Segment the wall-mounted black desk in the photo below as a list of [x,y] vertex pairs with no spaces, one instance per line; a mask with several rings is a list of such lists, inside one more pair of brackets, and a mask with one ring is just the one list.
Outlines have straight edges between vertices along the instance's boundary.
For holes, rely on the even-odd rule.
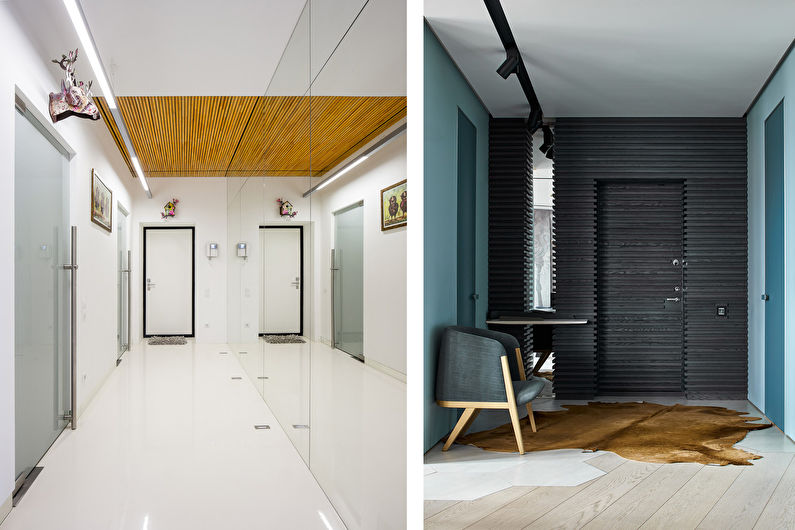
[[[522,317],[514,317],[504,316],[485,321],[489,325],[507,325],[524,326],[528,325],[539,326],[566,325],[581,325],[588,324],[588,319],[545,318],[536,316]],[[537,373],[552,353],[552,349],[539,350],[540,356],[533,368],[532,375]]]

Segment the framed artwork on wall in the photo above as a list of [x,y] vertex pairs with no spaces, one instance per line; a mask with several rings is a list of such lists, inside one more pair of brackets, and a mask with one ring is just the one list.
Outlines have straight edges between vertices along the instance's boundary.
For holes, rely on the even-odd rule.
[[384,231],[407,225],[407,180],[405,179],[397,183],[381,190],[381,230]]
[[101,180],[96,170],[92,169],[91,207],[91,221],[98,225],[107,231],[112,233],[112,192]]

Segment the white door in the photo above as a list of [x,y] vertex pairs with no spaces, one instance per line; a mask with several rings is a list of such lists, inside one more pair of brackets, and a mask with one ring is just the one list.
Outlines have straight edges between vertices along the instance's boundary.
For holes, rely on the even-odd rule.
[[262,255],[262,281],[260,323],[260,334],[302,334],[302,227],[261,227],[260,232]]
[[194,262],[194,231],[193,227],[179,228],[144,227],[144,336],[173,335],[194,336],[193,302]]

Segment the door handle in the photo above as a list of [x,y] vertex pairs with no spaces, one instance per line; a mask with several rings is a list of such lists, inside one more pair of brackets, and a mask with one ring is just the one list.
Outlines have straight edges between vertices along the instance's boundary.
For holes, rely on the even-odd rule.
[[77,303],[77,226],[71,226],[71,264],[63,265],[63,269],[71,271],[70,297],[70,379],[70,402],[71,410],[63,416],[63,419],[68,419],[71,424],[71,430],[76,430],[77,400]]
[[769,299],[769,295],[765,293],[761,295],[761,300],[766,301],[770,300]]
[[679,297],[676,297],[672,298],[666,298],[666,301],[672,302],[676,302],[677,303],[681,301]]
[[152,280],[148,279],[147,280],[147,291],[151,290],[152,287],[156,286],[156,284],[150,281]]

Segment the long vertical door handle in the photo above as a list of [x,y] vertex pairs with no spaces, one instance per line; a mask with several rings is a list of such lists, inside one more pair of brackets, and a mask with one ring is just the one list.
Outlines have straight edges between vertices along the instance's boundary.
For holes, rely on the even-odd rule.
[[126,342],[125,348],[126,347],[125,351],[129,351],[130,347],[131,331],[131,263],[131,250],[127,250],[127,255],[128,259],[126,268],[128,272],[127,275],[127,310],[128,308],[127,317]]
[[332,348],[336,348],[335,324],[335,300],[334,296],[335,288],[335,273],[337,270],[335,260],[335,249],[331,249],[331,265],[330,269],[331,273],[331,287],[330,291],[331,313],[331,342]]
[[77,294],[77,226],[71,226],[71,263],[62,267],[71,272],[70,329],[70,355],[71,383],[70,394],[71,408],[70,415],[71,429],[76,430],[77,402]]

